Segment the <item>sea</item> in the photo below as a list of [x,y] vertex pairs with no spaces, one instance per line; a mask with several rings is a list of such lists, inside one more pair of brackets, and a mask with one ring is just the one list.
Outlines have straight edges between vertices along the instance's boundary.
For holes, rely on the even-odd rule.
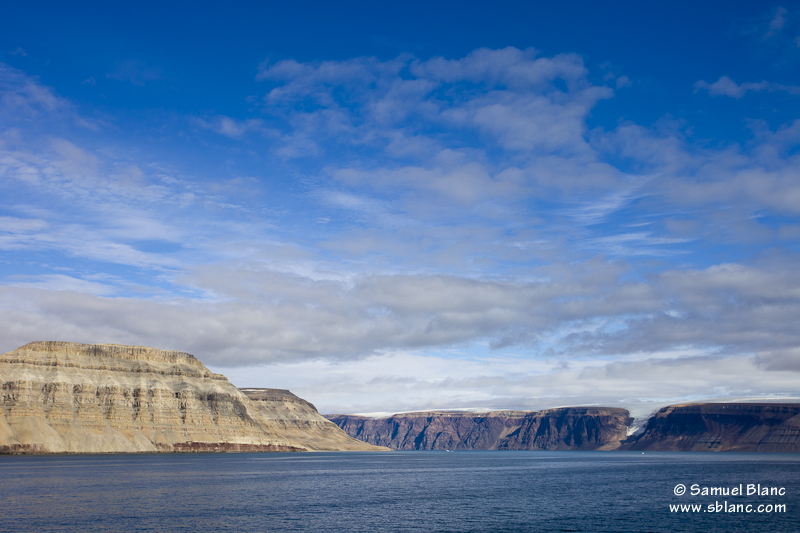
[[800,532],[800,454],[639,452],[445,451],[380,452],[376,453],[274,453],[0,456],[0,532],[110,531],[114,532],[408,532]]

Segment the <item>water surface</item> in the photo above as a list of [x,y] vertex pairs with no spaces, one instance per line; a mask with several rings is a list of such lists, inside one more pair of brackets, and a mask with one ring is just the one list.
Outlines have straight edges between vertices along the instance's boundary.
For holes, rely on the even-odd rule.
[[[52,456],[2,456],[0,462],[0,531],[90,531],[417,532],[517,532],[774,531],[785,532],[800,531],[800,454],[577,452],[413,452],[381,453],[305,453]],[[747,489],[747,484],[784,488],[784,496],[690,496],[691,486]],[[708,512],[708,505],[718,505],[728,504],[786,506],[785,513]],[[700,512],[670,512],[670,503],[703,505]],[[677,483],[688,487],[683,497],[673,494]]]

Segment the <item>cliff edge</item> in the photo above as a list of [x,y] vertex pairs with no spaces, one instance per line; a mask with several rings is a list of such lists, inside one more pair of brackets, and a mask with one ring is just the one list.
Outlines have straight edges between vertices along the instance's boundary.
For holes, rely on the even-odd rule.
[[0,356],[0,386],[2,393],[0,416],[0,453],[103,453],[244,451],[371,450],[381,449],[351,438],[320,415],[312,405],[286,391],[271,389],[249,389],[253,399],[229,383],[224,376],[210,372],[198,359],[187,353],[136,346],[58,342],[33,342]]
[[519,411],[497,411],[486,413],[431,412],[404,413],[376,419],[352,415],[325,415],[351,436],[369,443],[398,450],[615,450],[626,437],[627,429],[632,421],[627,410],[607,407],[570,407],[533,412]]
[[760,403],[701,403],[669,406],[661,409],[649,419],[643,432],[625,442],[621,448],[625,450],[660,451],[731,451],[754,452],[800,452],[800,404]]

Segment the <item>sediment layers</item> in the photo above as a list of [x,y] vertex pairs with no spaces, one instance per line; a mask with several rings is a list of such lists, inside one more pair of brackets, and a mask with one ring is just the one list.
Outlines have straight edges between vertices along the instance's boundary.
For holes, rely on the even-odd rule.
[[250,404],[255,410],[258,419],[290,441],[301,443],[303,447],[310,451],[366,451],[380,449],[361,441],[354,439],[336,425],[318,413],[314,405],[286,390],[249,388],[240,390],[250,399]]
[[261,398],[253,400],[228,382],[224,376],[210,372],[198,359],[187,353],[134,346],[56,342],[34,342],[0,356],[0,386],[2,393],[0,416],[0,453],[109,453],[160,452],[358,450],[376,450],[373,446],[354,440],[318,414],[312,405],[285,391],[252,393]]
[[535,412],[515,411],[498,411],[486,413],[426,412],[400,414],[376,419],[352,415],[325,415],[349,435],[365,442],[398,450],[611,450],[619,447],[632,420],[627,410],[617,408],[595,407],[578,407],[553,409]]
[[800,452],[800,404],[758,403],[706,403],[669,406],[662,409],[649,419],[644,431],[623,444],[622,449],[649,451],[731,451],[754,452]]

